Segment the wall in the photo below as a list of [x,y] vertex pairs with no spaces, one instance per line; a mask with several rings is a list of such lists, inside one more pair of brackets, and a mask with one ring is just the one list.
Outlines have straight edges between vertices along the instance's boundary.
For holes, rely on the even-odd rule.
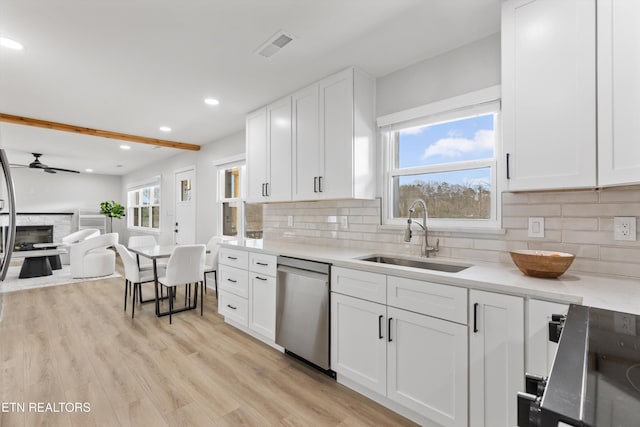
[[[175,197],[174,184],[174,170],[192,166],[196,166],[196,243],[206,243],[212,235],[217,234],[218,212],[216,199],[217,195],[217,169],[215,165],[217,160],[244,153],[245,149],[245,143],[244,130],[237,133],[202,146],[201,150],[196,152],[184,152],[159,163],[143,168],[124,176],[120,190],[120,199],[126,201],[127,189],[154,176],[161,176],[161,230],[156,239],[163,244],[173,244],[174,201]],[[132,232],[126,229],[126,222],[122,221],[120,230],[121,234],[121,242],[126,243],[130,234],[142,234],[138,231]]]
[[[553,250],[574,253],[577,257],[569,271],[602,274],[640,279],[640,241],[613,241],[613,216],[637,216],[640,211],[640,186],[626,188],[564,192],[524,193],[507,193],[503,195],[503,234],[479,234],[442,232],[432,230],[430,244],[436,238],[440,238],[440,253],[436,256],[455,258],[470,262],[483,261],[512,265],[508,251],[519,249]],[[403,227],[380,226],[380,200],[350,200],[340,201],[301,202],[264,205],[264,239],[362,249],[376,253],[386,253],[419,256],[421,242],[416,231],[411,243],[403,243]],[[545,216],[545,238],[527,238],[528,216]],[[340,228],[341,216],[348,216],[348,228],[344,230]],[[287,215],[294,215],[294,227],[287,227]]]
[[377,93],[377,115],[382,116],[481,89],[500,84],[501,80],[500,71],[500,33],[488,37],[435,57],[426,60],[377,79],[376,87]]
[[98,212],[100,202],[107,200],[120,200],[122,178],[120,176],[92,174],[84,173],[80,175],[60,172],[52,174],[26,168],[12,168],[11,171],[15,189],[16,205],[16,212],[74,212],[71,227],[72,231],[77,228],[77,213],[79,209]]

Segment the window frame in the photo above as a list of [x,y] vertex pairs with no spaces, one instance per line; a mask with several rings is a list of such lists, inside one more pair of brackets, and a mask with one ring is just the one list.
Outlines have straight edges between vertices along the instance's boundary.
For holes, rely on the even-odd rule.
[[[434,173],[450,172],[489,167],[491,176],[491,214],[489,219],[429,218],[427,223],[431,229],[447,231],[471,231],[475,229],[485,230],[501,228],[501,193],[503,185],[498,159],[502,158],[501,136],[500,131],[501,127],[500,88],[497,86],[485,89],[379,118],[378,123],[381,132],[383,177],[382,194],[383,224],[393,226],[406,226],[406,218],[394,218],[395,197],[394,186],[394,177]],[[403,168],[396,168],[399,144],[398,138],[400,130],[417,126],[427,126],[492,113],[494,114],[494,157],[490,159],[471,160]]]
[[[242,159],[223,163],[217,164],[217,195],[216,199],[218,204],[217,210],[218,212],[217,235],[224,237],[240,239],[238,236],[244,236],[245,228],[245,211],[244,207],[246,194],[245,190],[246,186],[245,181],[246,175],[246,161],[244,157]],[[224,235],[224,207],[224,203],[231,203],[234,202],[237,204],[237,212],[239,219],[236,236]],[[226,170],[238,167],[240,171],[240,180],[239,197],[234,197],[228,198],[222,196],[225,194],[225,174]]]
[[[156,177],[143,183],[132,186],[127,189],[127,204],[126,208],[127,224],[127,230],[147,233],[160,234],[162,229],[162,181],[160,177]],[[153,188],[157,186],[158,188],[158,204],[149,203],[148,205],[137,204],[139,205],[130,205],[130,195],[134,192],[141,192],[146,189],[149,189],[150,193],[153,194]],[[150,207],[150,219],[149,219],[151,226],[133,225],[134,216],[132,212],[135,207],[141,208],[144,207]],[[157,206],[158,208],[158,227],[152,227],[153,222],[152,209]],[[142,220],[142,211],[140,208],[138,220],[140,225]],[[153,200],[152,194],[149,200]]]

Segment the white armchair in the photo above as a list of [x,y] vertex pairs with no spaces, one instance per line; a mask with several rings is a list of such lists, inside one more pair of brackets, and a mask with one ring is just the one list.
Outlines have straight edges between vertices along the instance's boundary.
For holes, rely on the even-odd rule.
[[70,256],[69,254],[71,245],[80,242],[89,238],[96,237],[100,235],[100,231],[97,229],[91,228],[76,231],[66,236],[61,239],[62,244],[64,244],[59,247],[67,250],[67,253],[60,255],[61,263],[65,265],[70,265]]
[[110,275],[115,272],[115,252],[107,248],[118,243],[118,233],[110,233],[87,239],[72,245],[70,249],[71,272],[72,278],[81,278],[98,277]]

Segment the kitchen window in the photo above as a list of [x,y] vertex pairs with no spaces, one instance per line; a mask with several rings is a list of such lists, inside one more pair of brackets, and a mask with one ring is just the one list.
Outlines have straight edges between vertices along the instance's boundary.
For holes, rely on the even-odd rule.
[[[464,96],[455,98],[453,102],[440,102],[429,107],[456,107],[438,111],[431,108],[430,114],[409,120],[401,120],[382,127],[385,144],[385,222],[389,224],[405,224],[409,214],[408,210],[414,199],[423,199],[427,205],[429,226],[448,229],[499,228],[499,194],[497,173],[499,114],[499,100],[464,105]],[[422,216],[421,211],[414,216]]]
[[244,182],[246,166],[244,161],[241,162],[230,163],[219,166],[219,188],[218,192],[219,212],[219,228],[221,236],[234,237],[243,236],[246,238],[251,238],[258,239],[262,238],[262,204],[249,204],[244,201]]
[[160,232],[160,217],[161,207],[160,202],[161,196],[160,185],[159,181],[135,188],[128,191],[127,202],[127,220],[128,228],[149,231]]

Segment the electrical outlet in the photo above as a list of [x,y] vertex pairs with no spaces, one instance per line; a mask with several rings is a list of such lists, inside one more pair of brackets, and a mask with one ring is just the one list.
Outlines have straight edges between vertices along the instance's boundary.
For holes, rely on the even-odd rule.
[[294,216],[290,215],[289,214],[287,221],[288,227],[293,227],[294,223]]
[[528,236],[529,237],[544,238],[544,217],[529,217]]
[[614,313],[614,331],[619,334],[636,335],[636,318],[634,315],[623,313]]
[[619,241],[636,241],[636,217],[614,217],[614,240]]
[[340,219],[341,229],[347,229],[348,227],[348,216],[341,216]]

